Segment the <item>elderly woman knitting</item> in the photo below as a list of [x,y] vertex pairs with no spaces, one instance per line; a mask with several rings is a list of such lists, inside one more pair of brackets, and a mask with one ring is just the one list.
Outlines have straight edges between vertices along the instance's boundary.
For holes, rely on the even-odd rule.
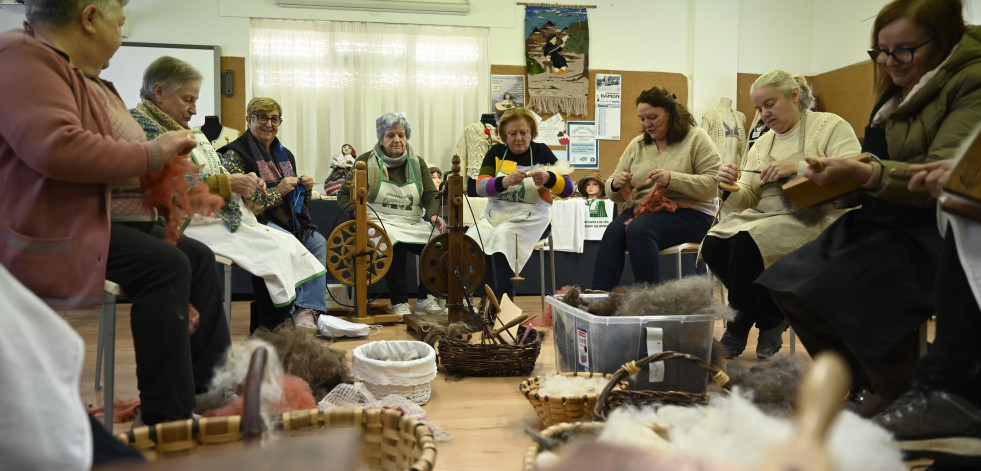
[[[411,125],[404,113],[389,113],[382,114],[376,121],[377,143],[372,149],[356,159],[366,163],[368,174],[368,192],[369,218],[382,226],[394,246],[391,266],[386,277],[394,313],[401,317],[411,313],[408,301],[408,294],[406,266],[406,252],[419,253],[432,236],[445,230],[446,224],[438,214],[440,201],[437,190],[425,161],[414,152],[408,141],[411,136]],[[444,310],[439,303],[420,282],[417,293],[416,312],[422,314],[438,314]],[[337,194],[337,200],[342,209],[353,211],[350,186],[346,185]]]
[[[267,190],[253,192],[252,197],[243,201],[254,213],[259,222],[273,229],[291,234],[303,244],[316,258],[321,265],[326,265],[326,239],[316,230],[306,206],[313,186],[313,177],[298,175],[294,156],[276,137],[283,120],[281,106],[270,97],[255,97],[247,104],[247,118],[248,130],[239,138],[218,150],[221,155],[221,163],[229,172],[243,174],[256,172],[265,183]],[[301,326],[316,327],[317,317],[325,313],[326,307],[326,272],[298,286],[292,312],[294,323]]]
[[[193,131],[198,144],[191,154],[194,163],[199,166],[198,175],[201,180],[207,182],[212,193],[220,195],[225,201],[220,213],[214,217],[195,216],[183,234],[205,243],[216,253],[232,259],[236,264],[263,280],[271,300],[277,306],[289,306],[296,297],[297,287],[308,284],[326,271],[323,264],[294,237],[259,223],[253,212],[243,204],[243,198],[252,199],[254,195],[265,191],[265,182],[254,173],[242,174],[230,174],[222,165],[219,156],[206,137],[199,131]],[[201,74],[190,65],[176,58],[164,56],[151,63],[145,71],[141,93],[142,103],[130,111],[150,139],[167,131],[187,129],[189,120],[196,112],[195,105],[199,94],[202,78]]]
[[500,297],[504,292],[514,297],[514,287],[510,277],[514,275],[513,267],[521,268],[529,257],[535,244],[541,239],[551,220],[552,194],[565,198],[572,195],[574,187],[568,174],[571,170],[567,165],[563,171],[554,166],[558,161],[547,145],[531,141],[537,136],[537,123],[531,112],[524,108],[513,108],[505,112],[499,123],[499,130],[506,143],[492,146],[484,158],[476,185],[478,194],[490,198],[481,219],[466,234],[477,241],[491,260],[485,279],[493,288],[496,296]]

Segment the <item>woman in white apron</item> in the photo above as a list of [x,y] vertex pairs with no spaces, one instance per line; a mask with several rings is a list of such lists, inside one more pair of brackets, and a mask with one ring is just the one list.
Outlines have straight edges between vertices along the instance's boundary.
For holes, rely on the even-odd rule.
[[514,286],[510,279],[515,274],[515,267],[519,273],[529,257],[534,246],[543,235],[551,219],[552,194],[565,198],[571,196],[575,188],[568,174],[572,172],[568,165],[561,169],[553,166],[558,161],[547,145],[531,141],[537,136],[537,124],[532,114],[525,108],[514,108],[504,112],[498,128],[506,143],[492,146],[484,158],[476,185],[478,195],[489,198],[486,208],[479,221],[467,231],[467,235],[477,241],[488,256],[485,280],[494,290],[496,296],[506,293],[514,297]]
[[[365,162],[368,176],[368,218],[383,228],[393,245],[392,262],[386,277],[394,313],[400,316],[411,314],[408,298],[406,251],[419,254],[431,238],[445,231],[445,222],[439,215],[439,195],[425,162],[407,143],[411,135],[411,125],[404,113],[388,113],[383,115],[376,120],[377,143],[372,150],[361,155],[357,160]],[[444,310],[437,299],[428,292],[420,279],[417,294],[416,312],[420,314],[438,314]],[[338,205],[349,212],[353,209],[349,186],[345,184],[337,194]]]
[[755,323],[760,332],[756,350],[758,359],[767,359],[782,347],[782,332],[788,327],[785,318],[766,292],[752,286],[753,281],[775,261],[814,238],[843,212],[828,204],[799,213],[784,195],[781,184],[802,174],[807,166],[804,156],[821,156],[854,155],[860,153],[860,145],[850,125],[836,114],[808,111],[813,100],[810,88],[804,78],[778,69],[762,75],[751,87],[751,98],[765,122],[774,132],[765,134],[756,143],[745,160],[743,172],[733,162],[719,168],[716,181],[739,184],[740,190],[731,194],[725,202],[733,211],[709,232],[702,245],[702,254],[708,266],[727,288],[729,303],[738,312],[735,320],[729,322],[721,341],[730,358],[741,354],[746,345],[749,332]]
[[[278,307],[289,306],[297,297],[297,288],[310,283],[309,289],[318,289],[312,281],[327,272],[324,265],[296,238],[286,232],[278,231],[258,222],[254,213],[243,204],[242,195],[251,197],[254,191],[264,190],[264,182],[254,174],[230,174],[222,165],[219,155],[201,131],[193,131],[198,145],[190,154],[194,164],[200,166],[198,177],[212,186],[212,191],[225,199],[225,204],[214,217],[196,216],[185,229],[184,234],[205,244],[215,253],[232,259],[235,264],[263,280],[272,302]],[[189,65],[177,59],[164,57],[151,64],[145,73],[144,87],[150,87],[144,96],[151,95],[152,99],[146,98],[131,112],[149,138],[164,131],[186,129],[188,120],[195,112],[194,106],[200,87],[200,74]],[[298,324],[316,328],[314,324],[303,324]]]

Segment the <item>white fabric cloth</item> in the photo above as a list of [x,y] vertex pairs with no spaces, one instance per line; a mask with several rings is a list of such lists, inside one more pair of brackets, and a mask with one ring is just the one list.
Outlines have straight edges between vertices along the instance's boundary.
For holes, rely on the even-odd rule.
[[977,303],[981,306],[981,245],[977,242],[981,240],[981,224],[959,216],[950,215],[948,219],[953,231],[960,261]]
[[401,185],[383,178],[379,182],[377,193],[373,202],[369,201],[368,219],[382,226],[392,245],[400,243],[426,244],[432,236],[438,235],[432,224],[423,220],[423,210],[420,204],[421,196],[417,185],[411,181]]
[[[511,186],[497,197],[488,199],[485,211],[475,225],[469,228],[466,235],[474,239],[486,254],[500,253],[504,254],[516,275],[521,271],[551,220],[552,204],[542,199],[532,177],[526,177],[520,184]],[[496,177],[509,175],[499,168]],[[532,167],[517,166],[527,171]]]
[[602,240],[603,235],[608,225],[612,222],[615,205],[611,200],[607,199],[596,200],[592,199],[584,201],[587,210],[585,224],[585,240]]
[[[216,150],[228,144],[238,138],[242,134],[239,130],[222,125],[222,129],[219,135],[216,139],[210,141],[211,144]],[[200,131],[202,127],[198,126],[193,128],[194,131]]]
[[588,213],[588,208],[579,197],[571,199],[554,201],[552,207],[552,250],[569,252],[582,253],[586,234],[586,217]]
[[[293,235],[260,224],[252,211],[246,207],[238,194],[233,194],[233,201],[238,204],[242,212],[242,222],[234,233],[229,231],[220,218],[196,215],[183,233],[205,244],[216,254],[232,259],[236,265],[263,279],[273,303],[277,306],[286,306],[294,300],[297,286],[326,272],[324,265]],[[200,171],[207,174],[222,174],[227,172],[221,165],[215,150],[201,133],[195,131],[194,135],[199,145],[191,154],[195,163],[204,166]]]
[[[79,383],[84,357],[84,341],[66,322],[11,275],[4,267],[0,266],[0,317],[3,327],[0,331],[0,445],[1,468],[15,470],[89,470],[92,464],[92,440],[91,425],[79,393]],[[60,276],[54,270],[50,276]]]
[[[248,75],[254,78],[252,96],[274,97],[281,104],[286,123],[279,129],[278,138],[289,145],[295,156],[298,174],[313,176],[315,181],[323,181],[329,176],[331,154],[324,149],[337,149],[338,143],[351,143],[357,149],[373,147],[377,139],[375,119],[384,113],[397,110],[405,112],[412,124],[411,146],[439,169],[450,169],[455,144],[472,119],[492,108],[489,92],[489,28],[339,21],[286,20],[253,18],[250,22],[251,51]],[[470,156],[479,164],[483,156]]]

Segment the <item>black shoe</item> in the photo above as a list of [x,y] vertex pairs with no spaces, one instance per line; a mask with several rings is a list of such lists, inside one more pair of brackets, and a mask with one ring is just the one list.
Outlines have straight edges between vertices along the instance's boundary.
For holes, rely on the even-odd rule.
[[852,392],[849,396],[845,404],[846,409],[864,418],[870,418],[882,411],[885,404],[879,395],[866,388],[862,387],[856,392]]
[[782,337],[783,333],[789,326],[789,322],[784,320],[777,326],[770,329],[760,331],[756,351],[758,360],[768,360],[782,348],[783,342]]
[[923,457],[941,457],[946,456],[981,457],[981,408],[962,397],[943,391],[930,391],[915,389],[904,394],[879,415],[875,416],[872,420],[894,434],[900,448],[910,456]]
[[738,357],[744,350],[747,343],[748,333],[740,337],[731,333],[730,331],[726,330],[721,338],[720,343],[725,349],[727,354],[726,358],[730,359]]

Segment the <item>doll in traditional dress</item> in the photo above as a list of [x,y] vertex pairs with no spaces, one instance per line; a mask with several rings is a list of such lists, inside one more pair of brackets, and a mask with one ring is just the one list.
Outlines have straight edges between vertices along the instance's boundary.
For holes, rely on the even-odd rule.
[[355,162],[357,156],[356,152],[350,144],[344,144],[341,149],[341,153],[331,159],[331,163],[332,171],[324,184],[325,195],[332,195],[342,186]]

